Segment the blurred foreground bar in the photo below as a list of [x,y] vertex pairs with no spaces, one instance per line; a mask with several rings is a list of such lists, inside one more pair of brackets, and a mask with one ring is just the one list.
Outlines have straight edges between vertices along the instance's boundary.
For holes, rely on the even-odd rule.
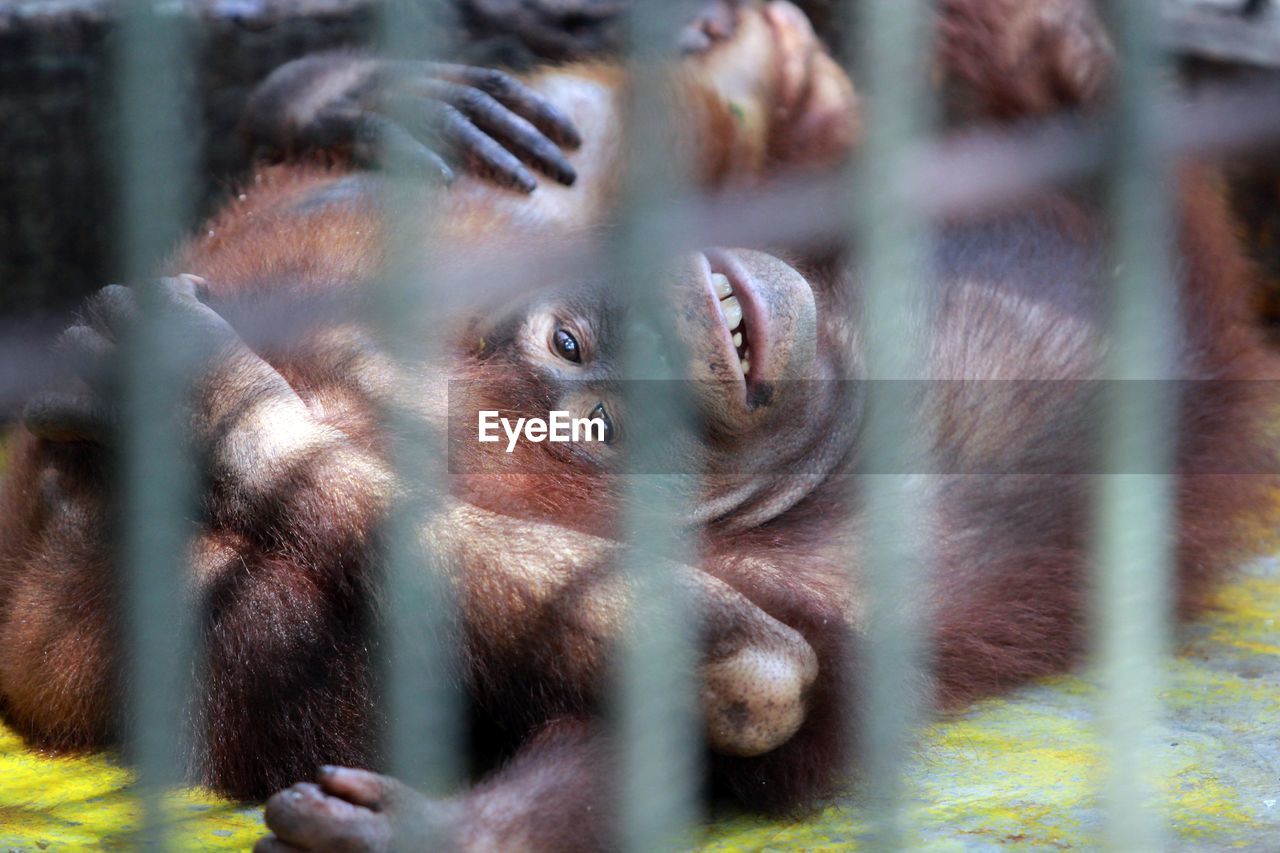
[[[123,502],[117,517],[123,524],[118,559],[124,611],[125,749],[138,774],[135,789],[142,802],[137,846],[146,850],[163,847],[167,839],[161,807],[162,793],[185,779],[186,693],[191,680],[194,637],[187,554],[194,483],[185,445],[187,425],[181,415],[191,362],[177,329],[161,323],[158,308],[145,288],[138,293],[143,322],[125,348],[126,382],[123,411]],[[183,20],[155,12],[151,2],[133,0],[122,5],[122,22],[114,45],[114,98],[110,99],[119,121],[115,135],[119,209],[114,218],[128,282],[147,280],[180,236],[180,224],[189,212],[194,148],[187,137],[190,86]]]
[[867,625],[861,627],[862,661],[851,679],[862,713],[858,734],[860,764],[852,769],[870,822],[872,850],[906,849],[913,843],[906,817],[904,785],[921,697],[916,694],[927,659],[921,591],[930,583],[931,544],[924,532],[932,529],[928,485],[922,482],[931,442],[932,424],[921,423],[911,397],[928,369],[920,335],[913,333],[921,307],[930,304],[929,226],[925,214],[909,195],[909,179],[926,139],[933,108],[927,73],[931,63],[931,4],[919,0],[858,0],[854,3],[856,42],[851,52],[859,58],[854,76],[866,95],[866,133],[849,188],[849,203],[857,217],[854,242],[861,301],[861,329],[866,348],[867,407],[861,454],[880,470],[896,473],[864,475],[856,479],[865,513],[865,548],[854,571],[865,572]]
[[671,435],[690,428],[692,412],[682,366],[687,363],[678,341],[659,332],[670,327],[672,310],[662,286],[675,253],[680,193],[692,164],[671,161],[672,117],[664,91],[662,69],[676,51],[669,21],[693,19],[698,0],[649,0],[633,5],[629,25],[631,87],[626,122],[629,156],[624,175],[624,196],[611,266],[628,294],[630,320],[623,332],[623,410],[629,413],[625,532],[631,545],[624,568],[631,593],[628,630],[617,670],[614,725],[620,740],[620,781],[621,849],[634,853],[689,848],[700,816],[701,728],[695,700],[696,632],[697,612],[672,570],[674,563],[695,564],[688,532],[689,498],[699,493],[701,472],[674,473],[663,451],[672,447]]
[[[456,606],[450,568],[425,547],[421,533],[447,491],[442,437],[430,430],[421,412],[408,403],[416,395],[404,393],[382,413],[390,436],[390,463],[399,487],[382,531],[381,565],[373,568],[383,583],[379,651],[380,694],[388,713],[382,742],[388,771],[407,784],[434,796],[449,796],[465,778],[467,741],[460,674]],[[381,203],[387,260],[376,285],[372,317],[397,364],[402,382],[446,381],[439,371],[421,369],[422,364],[439,364],[443,356],[440,327],[443,317],[435,311],[431,257],[436,247],[428,240],[437,190],[413,164],[401,162],[388,145]],[[419,0],[414,4],[386,3],[380,8],[379,55],[400,60],[425,60],[437,55],[441,36],[433,14],[439,0]],[[446,837],[415,840],[426,849],[450,849],[456,844]]]
[[1104,367],[1105,385],[1105,407],[1100,431],[1103,475],[1095,481],[1095,651],[1102,675],[1100,730],[1106,763],[1104,846],[1115,851],[1161,850],[1165,845],[1165,821],[1155,796],[1154,736],[1161,721],[1160,688],[1168,646],[1175,482],[1168,473],[1106,473],[1123,471],[1172,472],[1178,383],[1171,380],[1176,372],[1176,342],[1160,331],[1176,327],[1179,298],[1171,261],[1174,193],[1169,157],[1161,149],[1160,108],[1170,89],[1157,46],[1159,10],[1154,0],[1110,0],[1109,21],[1120,55],[1108,176],[1114,234],[1112,252],[1115,274],[1111,289],[1109,346]]

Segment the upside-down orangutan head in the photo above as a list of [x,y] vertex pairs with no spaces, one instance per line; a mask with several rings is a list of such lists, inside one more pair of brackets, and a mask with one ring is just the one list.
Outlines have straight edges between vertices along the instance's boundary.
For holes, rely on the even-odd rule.
[[[466,327],[461,374],[467,380],[451,384],[451,468],[466,481],[471,473],[482,500],[502,501],[510,510],[513,490],[547,503],[562,518],[567,501],[560,485],[582,501],[584,482],[593,497],[584,525],[609,524],[607,507],[615,505],[617,477],[631,461],[626,377],[647,375],[643,365],[628,372],[625,351],[629,337],[650,336],[650,351],[668,362],[663,369],[685,389],[692,418],[664,434],[659,450],[662,470],[638,473],[700,472],[696,494],[688,495],[691,522],[730,530],[754,527],[786,511],[829,474],[850,451],[856,426],[854,384],[840,381],[853,373],[849,325],[829,280],[811,265],[767,251],[717,248],[682,254],[662,275],[660,316],[650,323],[619,283],[607,277],[548,290]],[[566,418],[600,420],[599,432],[565,430],[569,441],[527,440],[518,419],[549,419],[554,411]],[[525,483],[531,475],[543,480],[542,490],[494,488],[494,480]]]

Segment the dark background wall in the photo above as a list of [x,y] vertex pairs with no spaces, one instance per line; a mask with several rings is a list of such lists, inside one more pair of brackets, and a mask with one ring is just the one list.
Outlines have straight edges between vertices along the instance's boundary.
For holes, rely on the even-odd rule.
[[[57,311],[73,303],[85,292],[111,280],[117,269],[111,248],[113,177],[110,163],[112,107],[108,4],[102,0],[0,2],[0,209],[0,315],[21,310]],[[370,0],[306,0],[302,3],[267,0],[220,0],[189,7],[181,13],[191,17],[198,103],[193,104],[190,143],[199,154],[201,212],[226,195],[246,165],[234,129],[243,101],[254,85],[280,63],[304,53],[367,40],[373,28]]]

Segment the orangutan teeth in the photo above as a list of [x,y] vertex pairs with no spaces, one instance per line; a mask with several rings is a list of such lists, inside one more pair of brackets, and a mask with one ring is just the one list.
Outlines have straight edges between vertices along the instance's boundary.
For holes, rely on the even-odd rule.
[[737,298],[732,295],[720,301],[720,309],[731,332],[737,329],[741,325],[743,316],[742,308]]
[[724,273],[714,272],[711,275],[711,282],[718,298],[720,311],[731,334],[732,342],[738,356],[744,379],[750,371],[750,354],[745,338],[744,313],[740,302],[734,294],[729,278]]
[[711,280],[716,292],[718,298],[722,299],[732,295],[733,291],[731,285],[727,276],[722,273],[714,272],[711,275]]

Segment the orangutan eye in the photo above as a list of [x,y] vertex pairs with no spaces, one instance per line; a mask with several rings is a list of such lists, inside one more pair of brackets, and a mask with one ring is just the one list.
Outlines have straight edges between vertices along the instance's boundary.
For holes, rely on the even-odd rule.
[[615,436],[615,430],[611,419],[603,403],[598,403],[590,413],[588,417],[593,420],[598,419],[604,422],[602,441],[607,445],[613,443]]
[[571,333],[564,329],[559,329],[554,333],[553,344],[555,351],[563,358],[573,363],[581,363],[581,348],[576,338]]

